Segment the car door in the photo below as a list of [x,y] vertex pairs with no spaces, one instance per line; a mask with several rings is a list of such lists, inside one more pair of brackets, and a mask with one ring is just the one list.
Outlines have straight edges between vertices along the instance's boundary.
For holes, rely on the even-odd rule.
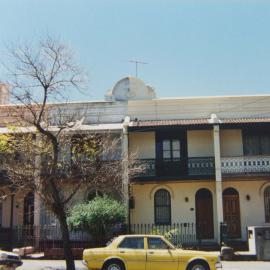
[[179,256],[178,252],[169,245],[160,237],[147,237],[147,249],[146,266],[146,270],[177,270],[178,268],[179,260]]
[[136,236],[126,236],[121,242],[118,246],[117,255],[125,262],[126,266],[126,270],[145,270],[146,264],[146,256],[145,241],[143,236],[140,237]]

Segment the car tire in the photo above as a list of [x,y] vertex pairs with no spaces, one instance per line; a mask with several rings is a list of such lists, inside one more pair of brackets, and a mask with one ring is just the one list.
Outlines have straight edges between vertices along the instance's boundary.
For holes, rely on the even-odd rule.
[[106,262],[102,269],[103,270],[125,270],[125,268],[122,262],[113,260],[112,261]]
[[202,261],[198,261],[196,262],[197,261],[193,262],[189,265],[188,266],[187,270],[208,270],[210,269],[207,263],[206,263]]

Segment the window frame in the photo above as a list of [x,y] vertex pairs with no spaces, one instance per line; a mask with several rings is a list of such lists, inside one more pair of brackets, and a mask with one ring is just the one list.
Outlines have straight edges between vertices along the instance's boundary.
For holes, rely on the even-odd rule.
[[[266,138],[268,138],[270,145],[270,131],[266,130],[257,129],[253,130],[247,129],[243,129],[242,131],[243,151],[244,156],[269,155],[270,155],[270,147],[267,152],[265,149],[263,141]],[[250,145],[257,145],[257,148],[259,149],[254,148],[252,152],[258,152],[256,153],[249,153],[248,149],[250,148]],[[256,140],[255,143],[248,143],[248,140],[252,138]]]
[[[126,249],[130,250],[133,249],[140,250],[144,250],[145,248],[145,237],[143,236],[127,236],[123,238],[119,244],[118,243],[117,249]],[[137,238],[138,240],[140,237],[143,241],[143,248],[135,248],[121,247],[121,244],[128,238],[133,239]]]
[[[166,250],[173,249],[173,246],[164,240],[163,238],[159,237],[158,237],[151,236],[147,237],[147,249],[154,250]],[[149,244],[149,240],[152,239],[157,239],[161,241],[165,244],[166,244],[167,248],[162,249],[160,248],[150,248]]]
[[[154,195],[154,213],[155,225],[171,225],[171,195],[169,191],[163,188],[161,188],[157,190]],[[168,198],[169,200],[167,204],[161,205],[157,205],[157,194],[161,192],[166,192],[167,195],[168,193]],[[163,222],[157,219],[159,218],[157,214],[158,208],[167,208],[168,212],[168,220]]]
[[[164,138],[161,140],[162,148],[162,160],[166,162],[167,161],[171,162],[172,161],[177,160],[181,160],[181,140],[178,138]],[[169,142],[169,149],[164,149],[164,142],[167,141]],[[174,148],[174,144],[175,140],[179,144],[179,148],[177,149]],[[178,152],[179,156],[180,157],[174,157],[174,152]],[[169,157],[164,157],[164,153],[166,152],[169,153]]]

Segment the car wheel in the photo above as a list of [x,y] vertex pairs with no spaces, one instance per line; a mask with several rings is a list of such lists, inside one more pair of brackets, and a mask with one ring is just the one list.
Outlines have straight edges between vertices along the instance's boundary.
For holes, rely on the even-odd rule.
[[189,264],[188,270],[209,270],[209,268],[207,264],[203,262],[196,262],[192,263],[190,266]]
[[123,264],[119,262],[113,261],[106,263],[103,269],[104,270],[124,270]]

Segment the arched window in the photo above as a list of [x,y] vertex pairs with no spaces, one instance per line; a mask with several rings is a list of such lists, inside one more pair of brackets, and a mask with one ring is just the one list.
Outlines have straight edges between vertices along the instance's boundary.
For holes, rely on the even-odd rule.
[[265,213],[265,221],[266,223],[270,223],[270,186],[269,186],[265,189],[264,193],[264,197]]
[[163,189],[160,189],[155,193],[154,198],[154,206],[155,220],[155,224],[160,225],[167,225],[171,224],[171,198],[170,194],[167,190]]

